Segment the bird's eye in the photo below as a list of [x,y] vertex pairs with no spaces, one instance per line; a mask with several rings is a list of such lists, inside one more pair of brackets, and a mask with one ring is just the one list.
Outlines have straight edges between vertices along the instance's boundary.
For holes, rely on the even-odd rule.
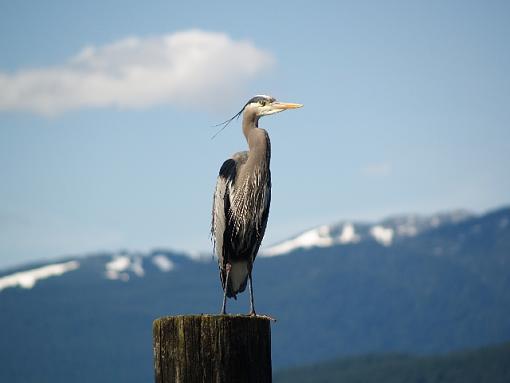
[[262,106],[265,106],[266,105],[266,101],[265,100],[261,100],[260,102],[259,100],[259,104]]

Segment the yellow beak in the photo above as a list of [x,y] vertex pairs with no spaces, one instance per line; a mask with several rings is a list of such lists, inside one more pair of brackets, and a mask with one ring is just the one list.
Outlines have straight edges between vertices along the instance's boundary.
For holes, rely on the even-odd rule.
[[288,109],[295,109],[303,107],[303,104],[293,103],[275,102],[271,105],[276,108],[285,110]]

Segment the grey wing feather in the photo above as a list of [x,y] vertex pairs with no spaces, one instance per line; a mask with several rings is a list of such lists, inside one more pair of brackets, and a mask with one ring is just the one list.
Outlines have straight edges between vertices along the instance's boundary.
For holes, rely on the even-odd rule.
[[[234,224],[231,207],[232,194],[240,166],[247,161],[248,155],[247,151],[234,154],[232,158],[225,161],[220,170],[217,180],[213,203],[211,232],[214,243],[214,250],[217,257],[220,270],[220,277],[223,288],[225,288],[226,274],[226,263],[232,263],[232,257],[234,254],[231,241],[234,229]],[[227,288],[227,297],[235,297],[237,292],[240,288],[233,285],[236,273],[235,264]],[[244,285],[240,290],[244,290]]]
[[220,170],[216,185],[213,202],[211,233],[213,238],[215,255],[217,255],[219,264],[223,267],[225,262],[223,258],[223,239],[226,226],[229,207],[225,205],[226,197],[227,195],[227,203],[230,190],[235,182],[237,165],[234,159],[228,159],[223,164]]

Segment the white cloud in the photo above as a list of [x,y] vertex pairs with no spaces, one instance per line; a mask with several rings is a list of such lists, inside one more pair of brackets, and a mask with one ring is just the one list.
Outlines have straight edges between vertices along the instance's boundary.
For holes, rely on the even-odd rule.
[[242,84],[271,67],[274,61],[271,54],[259,49],[247,41],[235,41],[225,34],[190,30],[166,35],[145,38],[131,37],[103,46],[89,46],[63,64],[51,67],[20,70],[13,73],[0,72],[0,110],[15,110],[30,111],[46,115],[54,115],[67,110],[89,107],[105,107],[109,106],[138,108],[163,103],[184,106],[203,104],[212,107],[240,92]]

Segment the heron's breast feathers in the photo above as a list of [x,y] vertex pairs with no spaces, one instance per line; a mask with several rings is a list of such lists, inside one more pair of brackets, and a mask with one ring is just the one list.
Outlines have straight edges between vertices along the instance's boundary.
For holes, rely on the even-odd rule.
[[258,170],[258,169],[238,183],[230,185],[229,191],[230,205],[229,217],[234,226],[235,234],[245,234],[243,232],[256,230],[258,235],[263,234],[259,232],[265,224],[264,220],[268,219],[266,211],[269,209],[270,197],[270,179],[269,170]]

